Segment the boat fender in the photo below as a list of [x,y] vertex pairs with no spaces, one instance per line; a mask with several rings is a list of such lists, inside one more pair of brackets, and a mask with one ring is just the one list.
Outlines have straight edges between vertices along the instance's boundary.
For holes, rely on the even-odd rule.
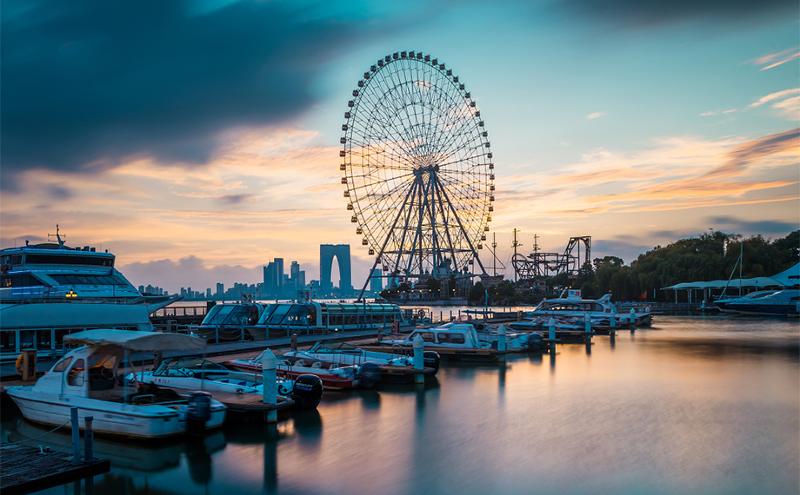
[[428,368],[433,368],[437,373],[439,368],[440,362],[440,357],[438,353],[434,351],[424,351],[423,356],[424,366]]
[[316,409],[321,399],[323,391],[323,382],[318,376],[310,374],[302,374],[295,380],[293,389],[291,393],[291,397],[295,402],[297,408],[307,410]]
[[529,350],[540,349],[542,348],[544,343],[543,338],[540,334],[536,333],[530,333],[527,337],[527,341],[526,345]]
[[200,391],[196,391],[191,393],[188,400],[188,404],[186,416],[187,426],[187,431],[201,431],[205,429],[206,422],[211,418],[211,393]]
[[359,385],[364,388],[372,388],[380,382],[381,374],[380,366],[374,363],[367,362],[359,366],[357,376],[359,381]]

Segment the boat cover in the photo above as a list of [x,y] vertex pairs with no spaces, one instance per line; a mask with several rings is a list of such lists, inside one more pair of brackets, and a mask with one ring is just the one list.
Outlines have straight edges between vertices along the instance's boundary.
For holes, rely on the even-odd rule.
[[83,344],[93,346],[112,345],[133,351],[158,351],[179,349],[184,350],[202,350],[206,344],[204,340],[184,334],[129,330],[109,329],[92,329],[74,333],[64,336],[64,342],[70,344]]

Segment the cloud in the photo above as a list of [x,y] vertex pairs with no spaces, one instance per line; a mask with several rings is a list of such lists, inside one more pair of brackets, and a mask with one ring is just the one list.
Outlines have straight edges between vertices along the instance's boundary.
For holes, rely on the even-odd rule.
[[722,115],[728,115],[734,113],[738,111],[738,109],[734,108],[729,108],[731,109],[727,109],[718,111],[708,111],[700,113],[699,116],[704,117],[710,117]]
[[589,120],[594,120],[602,117],[606,115],[604,112],[593,112],[586,115],[586,119]]
[[[386,9],[370,9],[366,4],[342,5],[307,2],[236,2],[201,11],[194,2],[147,0],[109,3],[84,0],[10,0],[3,2],[2,41],[3,78],[0,91],[3,189],[13,188],[20,173],[33,168],[64,171],[103,170],[135,157],[153,157],[161,162],[198,164],[207,163],[220,143],[220,133],[236,126],[259,126],[280,123],[303,112],[316,102],[319,94],[312,88],[324,64],[367,35],[371,41],[403,20],[404,11],[385,22]],[[426,15],[415,8],[412,15]]]
[[604,1],[588,0],[565,0],[558,5],[569,13],[580,15],[591,20],[600,20],[613,24],[631,28],[639,28],[656,25],[665,25],[698,19],[718,22],[722,20],[731,21],[752,21],[756,18],[778,15],[787,12],[796,12],[797,3],[793,0],[766,0],[755,2],[748,0],[674,0],[670,1],[654,0],[608,0]]
[[750,104],[748,108],[757,108],[769,103],[772,103],[771,107],[784,117],[795,122],[800,120],[800,88],[792,88],[768,94],[758,99]]
[[774,69],[794,60],[800,59],[800,49],[795,47],[777,52],[770,53],[757,58],[753,62],[754,65],[761,66],[759,71],[764,71]]
[[724,229],[731,229],[737,233],[746,234],[785,234],[800,228],[800,222],[788,222],[776,220],[768,220],[750,221],[730,216],[714,216],[708,218],[708,222],[717,228]]
[[254,197],[254,194],[230,194],[221,196],[217,199],[224,204],[231,206],[237,205],[245,201]]
[[749,141],[737,146],[728,153],[728,161],[723,165],[707,173],[704,177],[714,177],[725,176],[737,173],[752,163],[768,156],[791,152],[797,156],[797,152],[800,148],[800,129],[792,129],[784,132],[769,135]]

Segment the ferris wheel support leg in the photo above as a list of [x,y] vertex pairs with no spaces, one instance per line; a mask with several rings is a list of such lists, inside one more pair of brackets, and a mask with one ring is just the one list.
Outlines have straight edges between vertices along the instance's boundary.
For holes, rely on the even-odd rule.
[[[377,265],[383,254],[395,228],[403,210],[404,209],[400,208],[389,230],[377,257],[371,269],[368,274],[360,292],[357,300],[361,301],[374,269]],[[403,204],[406,203],[414,187],[413,186],[409,188],[404,199]]]
[[449,196],[444,188],[441,188],[441,184],[439,184],[441,192],[443,192],[447,201],[449,207],[455,217],[461,231],[471,250],[473,254],[475,259],[480,267],[481,271],[483,275],[488,275],[470,239],[468,234],[464,228],[460,218],[455,209],[452,202],[450,200]]

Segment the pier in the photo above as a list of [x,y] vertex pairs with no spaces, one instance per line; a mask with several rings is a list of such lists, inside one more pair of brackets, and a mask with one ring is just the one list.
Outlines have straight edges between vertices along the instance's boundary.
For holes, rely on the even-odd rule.
[[69,454],[35,447],[24,446],[19,444],[2,444],[0,448],[0,491],[5,495],[28,493],[79,480],[110,471],[110,461],[101,459],[81,459],[75,462]]

